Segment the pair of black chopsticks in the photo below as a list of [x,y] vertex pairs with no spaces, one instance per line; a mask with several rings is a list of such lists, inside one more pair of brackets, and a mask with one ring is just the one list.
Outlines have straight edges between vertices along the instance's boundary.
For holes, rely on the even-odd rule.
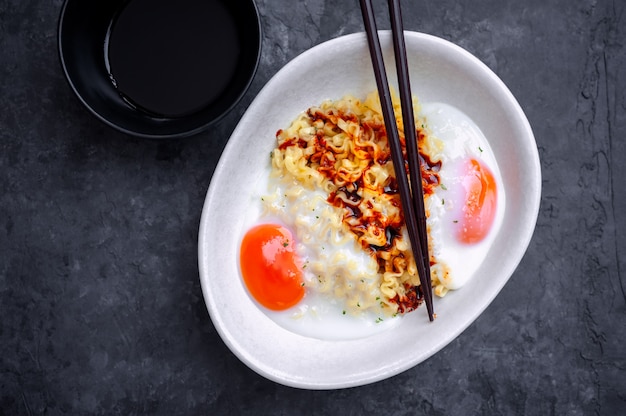
[[433,321],[432,292],[429,255],[421,171],[419,163],[415,123],[414,119],[403,26],[399,0],[388,0],[392,29],[392,33],[403,120],[409,170],[410,186],[404,168],[404,161],[385,68],[371,0],[360,0],[360,4],[382,108],[388,138],[406,224],[430,321]]

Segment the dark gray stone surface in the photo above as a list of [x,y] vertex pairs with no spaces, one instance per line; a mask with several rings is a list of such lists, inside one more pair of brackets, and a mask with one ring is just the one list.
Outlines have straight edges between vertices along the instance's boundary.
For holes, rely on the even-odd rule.
[[[504,80],[522,105],[535,132],[543,169],[543,196],[536,231],[525,258],[502,292],[475,323],[434,357],[396,377],[367,386],[334,391],[305,391],[285,387],[264,379],[246,367],[225,346],[212,325],[203,302],[197,270],[197,231],[205,193],[224,144],[253,97],[279,68],[303,51],[332,37],[363,30],[357,0],[258,0],[264,32],[262,60],[252,87],[234,111],[207,132],[185,140],[154,142],[127,137],[103,125],[83,109],[63,78],[56,51],[56,24],[62,1],[0,0],[0,415],[115,414],[243,414],[432,414],[617,415],[626,410],[626,164],[626,101],[625,2],[617,0],[555,0],[403,1],[406,28],[437,35],[461,45],[486,63]],[[385,1],[375,1],[381,28],[388,28]]]

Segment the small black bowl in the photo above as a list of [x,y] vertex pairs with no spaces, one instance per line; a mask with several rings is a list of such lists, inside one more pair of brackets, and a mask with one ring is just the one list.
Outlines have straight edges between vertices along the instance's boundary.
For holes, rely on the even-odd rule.
[[75,94],[91,113],[110,126],[130,135],[149,138],[168,138],[189,136],[201,132],[221,118],[236,105],[247,90],[257,70],[261,47],[261,29],[258,11],[254,0],[66,0],[61,11],[58,30],[58,44],[61,63],[66,77]]

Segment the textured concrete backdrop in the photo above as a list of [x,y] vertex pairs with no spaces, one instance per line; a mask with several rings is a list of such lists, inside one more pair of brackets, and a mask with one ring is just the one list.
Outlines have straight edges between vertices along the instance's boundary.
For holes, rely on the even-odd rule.
[[[200,289],[197,266],[197,233],[204,197],[218,158],[233,128],[257,92],[279,68],[306,49],[337,36],[363,30],[357,0],[258,0],[264,33],[261,65],[249,92],[233,112],[207,132],[186,140],[153,142],[126,137],[101,124],[83,109],[63,78],[57,55],[56,26],[62,0],[0,0],[0,415],[119,414],[243,414],[423,414],[617,415],[626,410],[626,163],[626,101],[625,2],[618,0],[480,0],[469,2],[403,0],[406,29],[437,35],[461,45],[482,60],[505,81],[524,109],[536,135],[543,172],[543,196],[536,231],[525,258],[500,295],[474,324],[435,356],[396,377],[367,386],[335,391],[302,391],[275,384],[253,373],[225,347],[208,317]],[[385,1],[375,1],[381,28],[388,28]]]

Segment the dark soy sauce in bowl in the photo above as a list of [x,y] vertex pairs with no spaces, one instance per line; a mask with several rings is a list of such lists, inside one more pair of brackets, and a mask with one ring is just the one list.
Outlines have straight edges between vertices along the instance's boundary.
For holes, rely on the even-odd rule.
[[219,0],[132,0],[125,5],[112,20],[105,46],[107,66],[112,81],[119,93],[128,104],[157,117],[182,117],[200,110],[215,101],[230,83],[238,63],[240,50],[237,27],[233,17]]
[[139,137],[160,139],[186,137],[203,131],[226,115],[243,97],[252,81],[259,63],[262,35],[259,15],[255,0],[65,0],[59,17],[58,42],[60,62],[69,85],[83,105],[100,120],[119,131]]

